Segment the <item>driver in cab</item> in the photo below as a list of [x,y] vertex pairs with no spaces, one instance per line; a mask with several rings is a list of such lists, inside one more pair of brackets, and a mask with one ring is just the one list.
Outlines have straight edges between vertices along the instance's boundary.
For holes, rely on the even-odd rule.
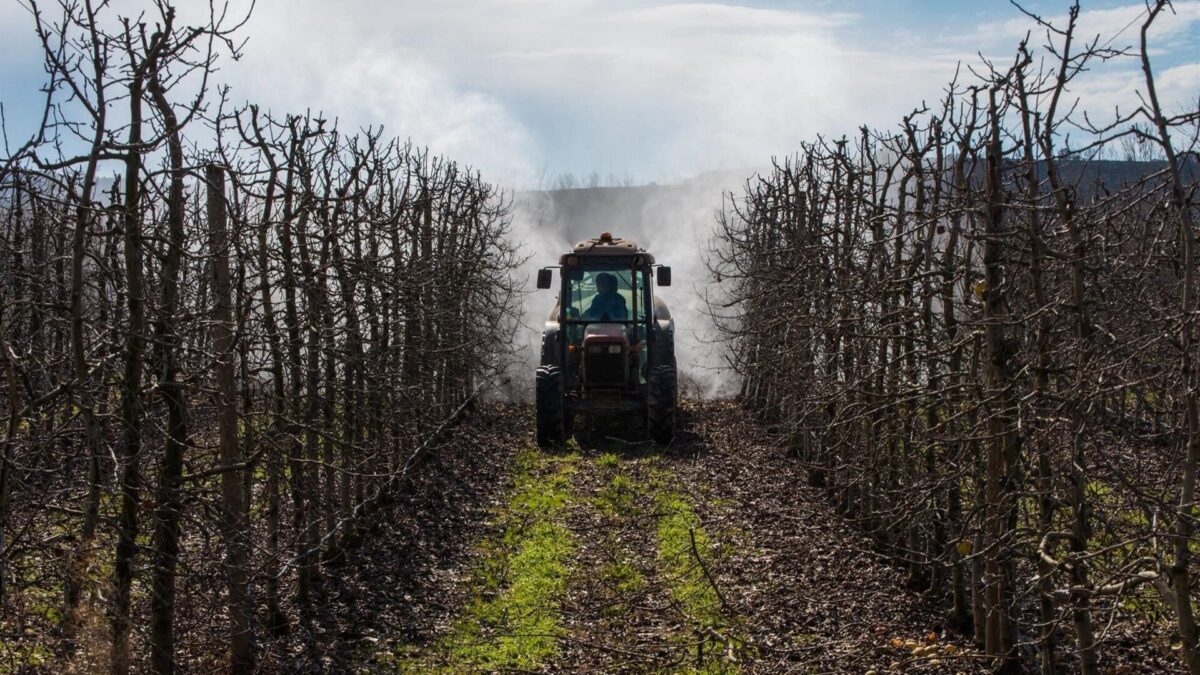
[[597,293],[593,298],[589,308],[584,314],[584,320],[591,321],[628,321],[628,311],[625,298],[617,292],[618,282],[616,276],[607,272],[602,272],[596,276]]

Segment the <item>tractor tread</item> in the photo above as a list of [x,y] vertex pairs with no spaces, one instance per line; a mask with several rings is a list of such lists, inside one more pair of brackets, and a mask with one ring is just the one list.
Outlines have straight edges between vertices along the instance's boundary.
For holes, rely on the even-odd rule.
[[537,443],[539,447],[552,447],[564,443],[565,439],[564,398],[562,372],[557,366],[548,365],[539,367],[536,373],[536,429]]
[[658,444],[667,445],[674,439],[677,398],[677,379],[675,367],[668,365],[659,365],[652,368],[648,380],[648,429],[653,440]]

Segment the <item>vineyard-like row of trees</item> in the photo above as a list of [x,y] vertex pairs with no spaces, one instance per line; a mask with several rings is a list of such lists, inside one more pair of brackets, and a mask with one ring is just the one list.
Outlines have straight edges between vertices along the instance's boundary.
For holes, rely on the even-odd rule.
[[[1026,38],[1009,64],[992,64],[952,83],[939,105],[914,111],[893,131],[862,130],[858,137],[811,143],[727,200],[709,265],[722,288],[712,305],[733,348],[734,365],[744,377],[742,399],[788,437],[816,485],[908,571],[910,585],[945,599],[951,618],[1009,673],[1026,666],[1100,673],[1106,649],[1125,639],[1175,641],[1190,672],[1200,673],[1195,491],[1200,450],[1196,325],[1196,235],[1200,110],[1172,113],[1158,97],[1147,33],[1170,9],[1159,0],[1129,28],[1137,46],[1121,51],[1077,31],[1078,5],[1060,26],[1040,20],[1047,43],[1038,57]],[[1104,62],[1130,59],[1141,67],[1140,93],[1109,124],[1097,125],[1070,100],[1070,85]],[[1116,153],[1157,161],[1100,161]],[[1085,144],[1065,147],[1071,134]]]
[[[478,174],[371,129],[349,134],[314,114],[274,116],[254,106],[231,106],[227,91],[209,92],[217,54],[237,55],[239,20],[218,4],[187,26],[167,0],[157,0],[146,15],[120,18],[106,2],[63,0],[50,11],[28,2],[46,56],[46,110],[41,129],[0,163],[0,343],[3,464],[0,468],[0,600],[4,604],[2,666],[14,671],[40,664],[168,673],[186,658],[189,670],[243,672],[302,653],[321,599],[322,567],[359,541],[367,517],[376,518],[441,428],[469,406],[510,348],[520,297],[512,274],[520,260],[507,239],[510,199]],[[225,608],[227,621],[212,622],[213,608]]]

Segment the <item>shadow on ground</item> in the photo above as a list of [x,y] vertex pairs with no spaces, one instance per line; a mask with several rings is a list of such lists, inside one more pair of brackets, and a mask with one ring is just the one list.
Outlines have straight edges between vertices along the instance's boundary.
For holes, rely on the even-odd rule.
[[703,416],[704,404],[682,400],[677,414],[675,439],[668,445],[655,444],[648,436],[644,428],[637,428],[623,420],[600,417],[576,419],[572,429],[573,435],[566,446],[546,450],[551,453],[579,452],[586,456],[593,456],[608,453],[614,454],[623,460],[656,457],[665,459],[682,458],[697,459],[707,453],[709,448],[693,430],[693,421],[698,414]]

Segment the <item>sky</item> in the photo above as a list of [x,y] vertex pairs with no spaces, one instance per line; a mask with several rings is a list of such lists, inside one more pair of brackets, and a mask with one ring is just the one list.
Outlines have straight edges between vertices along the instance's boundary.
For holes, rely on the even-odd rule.
[[[347,126],[384,125],[388,132],[477,167],[493,180],[523,188],[545,184],[561,173],[628,177],[637,182],[670,182],[709,171],[758,167],[817,135],[853,134],[860,124],[889,127],[922,102],[936,102],[960,63],[977,64],[981,55],[1006,63],[1032,24],[1008,2],[999,0],[806,0],[698,2],[609,0],[259,0],[242,36],[248,38],[241,60],[222,59],[217,80],[232,86],[232,96],[280,112],[320,110]],[[0,0],[0,90],[10,142],[27,136],[40,106],[41,59],[25,0]],[[1163,100],[1178,109],[1200,96],[1200,1],[1175,2],[1175,14],[1160,19],[1153,41]],[[1129,105],[1141,76],[1136,61],[1127,58],[1092,72],[1071,91],[1091,110],[1110,115],[1114,104]],[[1080,35],[1101,35],[1115,47],[1135,44],[1141,2],[1085,1]],[[1036,0],[1024,6],[1047,17],[1065,16],[1066,3]],[[118,12],[142,5],[136,0],[113,0]],[[184,16],[199,3],[180,1]]]

